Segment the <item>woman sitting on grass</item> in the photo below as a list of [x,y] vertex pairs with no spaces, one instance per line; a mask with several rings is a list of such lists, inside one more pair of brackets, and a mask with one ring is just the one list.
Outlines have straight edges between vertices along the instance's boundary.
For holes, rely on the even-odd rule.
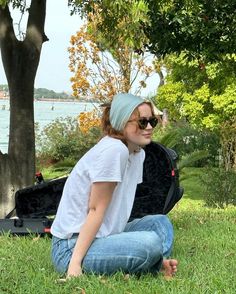
[[79,276],[83,273],[112,274],[120,270],[126,273],[143,273],[148,272],[155,273],[162,270],[166,277],[171,277],[177,270],[177,261],[173,259],[166,259],[170,256],[173,240],[173,227],[167,216],[161,215],[151,215],[128,222],[133,205],[137,184],[142,182],[143,165],[145,153],[142,147],[150,143],[153,129],[157,124],[152,105],[141,98],[130,94],[119,94],[114,96],[111,106],[104,109],[103,122],[104,137],[80,159],[67,179],[57,213],[51,229],[52,235],[52,259],[57,271],[61,273],[67,273],[67,277]]

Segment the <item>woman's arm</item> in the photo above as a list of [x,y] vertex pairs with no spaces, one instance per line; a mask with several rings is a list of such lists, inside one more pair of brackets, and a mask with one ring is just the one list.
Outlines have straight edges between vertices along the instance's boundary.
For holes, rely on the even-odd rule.
[[82,270],[81,265],[83,259],[87,251],[94,239],[102,223],[104,215],[112,197],[112,195],[117,183],[115,182],[97,182],[93,184],[91,190],[89,204],[89,211],[85,222],[81,228],[74,250],[72,256],[67,273],[67,277],[78,276],[82,274]]

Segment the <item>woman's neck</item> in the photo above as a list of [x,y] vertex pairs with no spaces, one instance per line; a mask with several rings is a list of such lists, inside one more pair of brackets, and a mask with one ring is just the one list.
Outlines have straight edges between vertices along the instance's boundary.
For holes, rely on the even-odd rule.
[[133,153],[139,152],[140,150],[140,146],[136,144],[129,142],[127,142],[127,146],[130,154]]

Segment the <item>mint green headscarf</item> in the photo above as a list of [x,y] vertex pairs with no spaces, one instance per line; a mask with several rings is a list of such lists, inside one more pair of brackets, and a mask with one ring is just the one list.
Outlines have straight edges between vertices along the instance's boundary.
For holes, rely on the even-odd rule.
[[110,119],[111,125],[115,130],[122,131],[124,128],[132,113],[135,109],[136,107],[145,102],[141,97],[126,93],[121,93],[114,96],[111,104],[110,115]]

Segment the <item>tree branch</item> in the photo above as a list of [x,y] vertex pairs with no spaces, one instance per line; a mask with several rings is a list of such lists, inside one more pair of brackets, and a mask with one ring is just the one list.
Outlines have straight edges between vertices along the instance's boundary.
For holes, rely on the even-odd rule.
[[9,56],[11,55],[12,49],[17,41],[17,39],[14,32],[13,21],[13,20],[10,13],[8,5],[4,6],[6,7],[0,6],[0,44],[2,59],[3,64],[4,68],[7,78],[10,76],[10,69],[11,59]]
[[7,42],[15,41],[16,39],[13,26],[13,20],[12,20],[8,5],[7,5],[4,7],[0,6],[0,42],[1,48]]
[[32,0],[31,3],[29,10],[29,16],[27,24],[26,35],[26,41],[30,41],[31,42],[37,47],[40,52],[42,44],[42,43],[49,40],[45,34],[44,29],[46,14],[46,0]]

